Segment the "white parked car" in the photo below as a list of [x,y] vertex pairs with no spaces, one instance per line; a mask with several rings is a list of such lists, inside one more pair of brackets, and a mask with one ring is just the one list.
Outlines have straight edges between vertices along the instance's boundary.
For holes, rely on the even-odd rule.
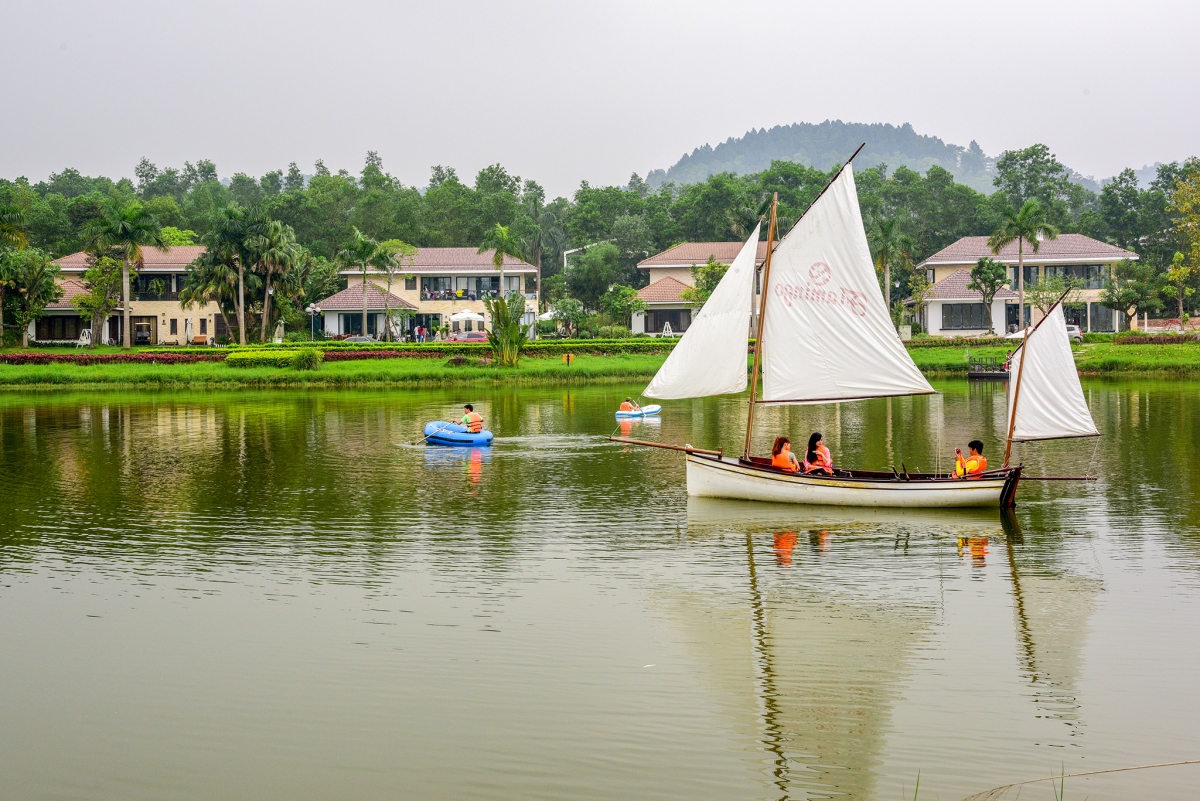
[[1079,326],[1067,324],[1066,327],[1069,339],[1077,341],[1082,341],[1082,333]]

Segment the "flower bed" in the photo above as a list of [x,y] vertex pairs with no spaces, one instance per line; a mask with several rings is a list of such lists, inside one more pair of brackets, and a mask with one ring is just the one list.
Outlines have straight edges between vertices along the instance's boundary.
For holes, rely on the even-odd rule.
[[151,364],[181,364],[222,361],[227,354],[220,352],[197,353],[189,352],[182,353],[144,352],[99,354],[91,353],[65,353],[16,352],[12,353],[0,353],[0,363],[17,365],[22,364],[41,365],[55,363],[65,363],[83,365],[118,363]]

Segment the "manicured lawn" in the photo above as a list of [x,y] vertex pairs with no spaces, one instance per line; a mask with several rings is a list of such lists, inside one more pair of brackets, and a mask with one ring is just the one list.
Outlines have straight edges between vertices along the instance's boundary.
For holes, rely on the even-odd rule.
[[233,387],[237,386],[258,387],[344,386],[401,384],[512,383],[563,383],[650,378],[666,357],[660,354],[623,354],[606,357],[579,354],[571,365],[563,364],[561,357],[524,358],[518,368],[502,368],[487,366],[449,366],[445,359],[382,359],[324,363],[317,372],[299,371],[292,368],[236,368],[217,363],[163,365],[151,364],[107,364],[83,366],[71,364],[27,365],[0,365],[0,387],[108,386],[115,387],[185,387],[190,386]]

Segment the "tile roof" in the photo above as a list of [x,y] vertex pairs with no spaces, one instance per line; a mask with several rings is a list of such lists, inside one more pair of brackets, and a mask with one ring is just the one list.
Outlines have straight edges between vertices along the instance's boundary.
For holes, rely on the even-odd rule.
[[[165,250],[154,248],[143,248],[144,269],[152,271],[157,270],[165,270],[181,272],[197,258],[206,252],[206,248],[198,245],[191,246],[175,246]],[[82,251],[52,261],[66,271],[87,270],[90,253]]]
[[[348,288],[337,293],[314,304],[320,311],[362,311],[363,307],[362,284],[352,282]],[[367,284],[367,311],[381,311],[385,309],[385,297],[389,294],[372,283]],[[417,307],[392,293],[390,303],[390,308],[398,310],[402,309],[415,310]]]
[[[494,251],[490,250],[478,254],[476,247],[430,247],[419,249],[411,263],[406,261],[400,272],[407,273],[450,272],[474,272],[497,273],[492,261]],[[512,256],[505,255],[503,262],[506,273],[536,273],[536,267]],[[361,274],[361,270],[348,269],[342,271],[343,274],[356,273]]]
[[86,294],[88,291],[83,281],[75,278],[58,279],[59,284],[63,289],[63,295],[59,300],[46,306],[47,309],[62,310],[73,310],[75,309],[70,300],[80,294]]
[[680,293],[689,286],[669,276],[654,282],[638,291],[638,297],[647,303],[684,303]]
[[[970,269],[962,268],[933,285],[928,300],[967,300],[982,301],[982,293],[967,288],[970,278]],[[995,296],[994,300],[1007,299],[1015,299],[1019,296],[1006,286],[1000,289]]]
[[[1137,254],[1080,234],[1061,234],[1055,240],[1040,240],[1037,254],[1033,254],[1027,242],[1024,256],[1026,263],[1042,263],[1048,261],[1073,262],[1112,262],[1124,259],[1138,259]],[[1006,264],[1016,264],[1018,260],[1018,245],[1015,241],[1002,249],[999,254],[993,254],[987,243],[987,236],[967,236],[925,259],[921,266],[940,264],[973,264],[986,255]]]
[[[730,264],[737,255],[744,243],[736,241],[732,242],[716,242],[682,243],[639,262],[637,266],[642,269],[658,267],[687,266],[706,263],[711,255],[720,263]],[[761,265],[765,261],[767,243],[760,240],[755,263]]]

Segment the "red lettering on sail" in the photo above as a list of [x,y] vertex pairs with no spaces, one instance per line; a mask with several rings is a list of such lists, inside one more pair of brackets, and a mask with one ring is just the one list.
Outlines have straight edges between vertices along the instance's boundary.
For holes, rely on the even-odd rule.
[[867,312],[867,299],[864,293],[841,286],[822,288],[832,279],[832,271],[828,264],[816,261],[809,269],[808,274],[809,282],[803,282],[797,285],[784,282],[776,283],[773,288],[774,294],[790,307],[801,300],[811,303],[845,307],[858,317],[865,317]]

